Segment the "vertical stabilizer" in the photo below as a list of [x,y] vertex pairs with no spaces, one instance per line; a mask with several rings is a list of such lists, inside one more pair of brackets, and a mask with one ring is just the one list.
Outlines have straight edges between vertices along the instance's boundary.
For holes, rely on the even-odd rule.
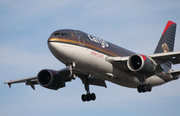
[[[154,52],[155,53],[171,52],[174,50],[175,32],[176,34],[176,23],[172,22],[173,21],[168,21],[166,26],[164,30],[157,46]],[[165,62],[167,63],[162,64],[164,65],[164,64],[168,67],[171,68],[171,62]]]

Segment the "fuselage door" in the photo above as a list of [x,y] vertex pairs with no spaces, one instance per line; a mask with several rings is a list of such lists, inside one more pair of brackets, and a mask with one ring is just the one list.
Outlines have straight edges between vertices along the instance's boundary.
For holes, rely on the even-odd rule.
[[80,46],[81,45],[85,45],[85,43],[84,38],[80,32],[75,31],[74,33],[75,33],[79,41]]

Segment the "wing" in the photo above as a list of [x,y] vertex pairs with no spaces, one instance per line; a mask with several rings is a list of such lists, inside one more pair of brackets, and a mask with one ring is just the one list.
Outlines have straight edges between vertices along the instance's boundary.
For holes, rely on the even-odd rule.
[[20,83],[25,82],[27,86],[28,85],[30,85],[35,91],[35,89],[34,85],[37,84],[38,84],[37,79],[37,78],[35,75],[34,77],[30,77],[16,80],[11,81],[13,80],[9,81],[5,81],[4,84],[8,84],[11,89],[11,84]]
[[[105,81],[98,78],[99,77],[95,77],[91,75],[90,76],[87,72],[77,69],[78,68],[73,68],[73,73],[82,80],[82,83],[85,84],[87,80],[89,85],[94,85],[104,87],[106,88],[107,87]],[[62,73],[63,73],[67,75],[70,75],[70,72],[69,68],[65,68],[60,71],[62,75]]]
[[174,79],[178,79],[180,74],[180,71],[171,71],[170,73],[173,77],[177,77]]
[[[136,56],[141,56],[149,58],[156,66],[156,72],[160,72],[163,71],[162,66],[161,68],[160,64],[170,61],[174,64],[176,64],[180,63],[180,52],[168,52],[166,53],[158,53],[150,55],[145,56],[143,55],[138,55]],[[116,68],[127,72],[130,71],[131,71],[128,66],[128,61],[133,55],[132,56],[122,57],[107,57],[106,60],[107,61],[113,64]],[[136,60],[135,58],[134,60]]]
[[[87,75],[89,74],[81,70],[74,68],[73,69],[73,73],[81,79],[84,85],[85,81],[84,80],[88,78],[88,82],[90,85],[94,85],[99,86],[106,87],[106,85],[105,81],[95,77]],[[22,79],[7,81],[4,82],[4,84],[8,84],[11,89],[11,85],[17,83],[21,83],[25,82],[27,84],[25,85],[30,85],[32,88],[33,89],[35,90],[35,86],[33,85],[39,84],[37,80],[38,77],[36,76],[33,77],[23,78]],[[64,68],[64,69],[57,71],[56,72],[63,77],[67,78],[66,79],[65,82],[71,81],[69,79],[70,72],[69,68]]]
[[129,59],[129,55],[128,57],[107,57],[106,60],[107,61],[111,63],[112,64],[114,64],[112,65],[118,69],[125,71],[130,71],[127,65],[127,60]]
[[180,63],[180,52],[168,52],[166,53],[160,53],[149,55],[148,56],[152,58],[157,64],[158,65],[165,62],[170,61],[174,64],[176,64]]

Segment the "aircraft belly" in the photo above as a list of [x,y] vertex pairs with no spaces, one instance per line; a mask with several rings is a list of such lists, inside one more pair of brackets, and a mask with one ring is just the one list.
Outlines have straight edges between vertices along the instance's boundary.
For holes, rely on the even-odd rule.
[[152,76],[146,79],[146,83],[151,85],[152,86],[156,86],[161,85],[165,83],[166,82],[157,76],[155,75]]

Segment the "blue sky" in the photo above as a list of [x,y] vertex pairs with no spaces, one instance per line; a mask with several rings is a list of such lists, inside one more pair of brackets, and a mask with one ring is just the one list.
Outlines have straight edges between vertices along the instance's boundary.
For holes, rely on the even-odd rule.
[[[161,115],[165,116],[174,115],[180,115],[179,109],[180,105],[180,80],[173,81],[158,87],[154,87],[152,93],[144,93],[140,94],[134,89],[127,88],[107,82],[108,88],[104,88],[91,86],[91,92],[96,93],[97,99],[95,102],[82,102],[80,97],[85,92],[83,84],[78,78],[75,80],[66,84],[66,88],[59,89],[58,91],[49,90],[37,85],[35,91],[23,83],[13,85],[10,90],[8,86],[3,84],[5,80],[13,80],[37,75],[40,70],[47,68],[58,70],[65,67],[64,65],[57,60],[55,58],[50,52],[47,46],[47,39],[53,31],[60,29],[72,29],[74,28],[91,34],[115,44],[141,54],[152,54],[157,44],[165,26],[168,20],[171,20],[177,23],[175,47],[175,51],[180,51],[180,31],[179,27],[180,21],[180,0],[153,0],[149,1],[139,0],[113,0],[109,1],[105,0],[42,0],[35,1],[29,0],[0,0],[0,7],[0,71],[1,69],[0,78],[0,116],[19,116],[24,115],[29,116],[36,115],[40,116],[59,115],[63,115],[67,116],[76,115],[80,116],[85,115],[89,116],[94,115],[102,115],[107,116],[111,115],[150,116],[157,116]],[[172,66],[176,70],[180,70],[180,66]]]

